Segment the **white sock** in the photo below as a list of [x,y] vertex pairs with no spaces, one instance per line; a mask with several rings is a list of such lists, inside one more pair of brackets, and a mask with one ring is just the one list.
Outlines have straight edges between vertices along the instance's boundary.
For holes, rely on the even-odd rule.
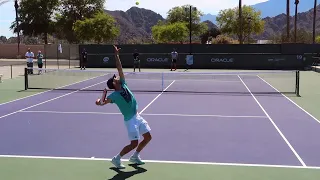
[[121,159],[121,158],[120,154],[117,154],[116,157],[116,159]]
[[133,155],[134,157],[138,157],[139,153],[140,152],[135,151]]

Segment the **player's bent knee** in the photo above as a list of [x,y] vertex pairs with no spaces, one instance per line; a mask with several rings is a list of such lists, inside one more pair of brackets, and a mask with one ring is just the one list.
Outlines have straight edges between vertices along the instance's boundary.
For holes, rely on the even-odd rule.
[[152,137],[150,132],[146,132],[148,133],[143,134],[144,140],[149,141],[151,141]]
[[130,144],[130,145],[132,148],[136,148],[138,145],[139,141],[137,140],[132,140]]

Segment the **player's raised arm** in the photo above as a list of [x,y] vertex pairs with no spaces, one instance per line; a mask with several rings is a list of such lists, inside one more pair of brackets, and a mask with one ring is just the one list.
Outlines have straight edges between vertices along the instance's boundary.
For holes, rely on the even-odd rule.
[[114,44],[115,52],[116,67],[117,68],[120,78],[124,80],[125,79],[123,71],[122,66],[119,55],[119,50],[122,48],[117,48]]

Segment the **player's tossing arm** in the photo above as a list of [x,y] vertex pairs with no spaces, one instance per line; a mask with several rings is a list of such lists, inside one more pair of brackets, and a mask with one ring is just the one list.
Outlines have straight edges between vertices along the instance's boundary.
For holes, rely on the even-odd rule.
[[115,52],[116,67],[117,68],[120,78],[124,80],[125,79],[123,71],[122,66],[119,55],[119,50],[122,48],[117,48],[114,44]]

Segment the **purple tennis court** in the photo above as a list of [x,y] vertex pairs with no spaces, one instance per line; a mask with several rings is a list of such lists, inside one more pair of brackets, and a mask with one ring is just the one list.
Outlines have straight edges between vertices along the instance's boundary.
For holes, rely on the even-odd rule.
[[[139,112],[149,123],[152,129],[153,140],[140,156],[146,160],[229,163],[300,166],[320,166],[320,157],[318,152],[320,148],[320,123],[279,92],[266,77],[227,73],[223,75],[202,74],[176,73],[145,75],[138,73],[128,75],[128,86],[132,88],[139,104]],[[101,97],[101,91],[105,85],[106,76],[102,75],[95,77],[91,77],[60,89],[47,91],[27,98],[0,105],[0,155],[33,156],[79,157],[112,158],[128,141],[127,135],[123,122],[123,118],[115,104],[102,107],[95,106],[95,100]],[[29,77],[29,86],[48,86],[54,81],[45,75]],[[54,85],[59,86],[64,83],[72,84],[67,78]],[[294,85],[280,91],[294,90]],[[289,76],[294,78],[285,80],[295,82],[295,76]],[[274,84],[280,84],[277,79]]]

